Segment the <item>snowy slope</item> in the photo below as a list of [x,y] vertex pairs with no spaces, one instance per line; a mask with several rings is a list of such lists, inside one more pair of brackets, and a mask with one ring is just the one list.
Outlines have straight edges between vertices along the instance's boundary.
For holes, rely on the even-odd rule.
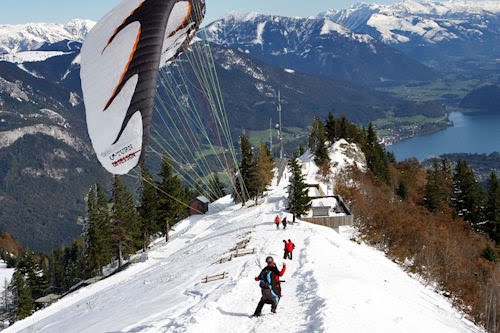
[[0,61],[6,61],[18,64],[26,62],[42,62],[50,58],[63,55],[68,53],[57,51],[24,51],[24,52],[0,54]]
[[90,20],[74,19],[65,24],[49,23],[32,23],[16,25],[0,25],[0,54],[5,53],[14,53],[33,50],[45,43],[53,43],[65,40],[76,41],[83,41],[90,30],[96,23]]
[[6,284],[7,286],[10,282],[15,269],[12,268],[7,268],[7,264],[3,261],[0,260],[0,294],[2,294]]
[[[453,310],[448,300],[409,276],[380,252],[369,247],[349,240],[352,229],[343,229],[340,234],[331,229],[302,222],[290,225],[286,231],[274,229],[273,218],[284,211],[286,181],[273,187],[262,205],[246,208],[231,204],[227,197],[212,205],[208,215],[186,219],[177,225],[168,244],[159,239],[144,260],[140,260],[124,271],[88,287],[78,290],[49,307],[12,326],[7,332],[262,332],[483,332]],[[287,261],[287,270],[284,276],[283,295],[276,315],[268,316],[269,306],[264,308],[264,317],[250,318],[260,297],[260,289],[254,280],[266,255],[273,255],[281,268],[282,239],[292,239],[297,246],[293,261]],[[221,264],[216,262],[227,256],[236,243],[245,239],[250,240],[247,248],[255,248],[257,254],[237,258]],[[200,282],[206,275],[229,272],[229,278],[205,284]],[[355,156],[341,158],[340,153],[347,149],[337,146],[335,159],[347,164],[357,160]],[[312,160],[305,155],[302,159],[303,169],[311,170]],[[307,179],[312,182],[316,175],[310,174]]]

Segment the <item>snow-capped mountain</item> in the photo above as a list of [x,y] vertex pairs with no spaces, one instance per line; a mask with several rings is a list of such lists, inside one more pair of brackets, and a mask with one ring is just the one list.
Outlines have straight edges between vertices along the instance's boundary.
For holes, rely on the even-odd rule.
[[497,59],[499,54],[500,28],[500,1],[492,0],[479,0],[475,1],[463,0],[429,1],[405,0],[398,3],[389,5],[367,4],[358,4],[343,10],[330,10],[322,13],[317,17],[329,19],[359,33],[365,33],[387,44],[397,48],[417,59],[428,61],[439,55],[443,56],[476,56]]
[[55,43],[65,40],[82,42],[90,30],[96,23],[90,20],[74,19],[65,24],[49,23],[32,23],[17,25],[0,25],[0,54],[5,53],[12,53],[35,50],[46,43]]
[[331,76],[356,82],[368,83],[390,81],[421,80],[427,80],[435,77],[435,73],[428,68],[367,34],[357,33],[326,18],[312,18],[306,19],[264,15],[252,13],[244,15],[232,14],[207,26],[202,32],[210,42],[237,49],[261,60],[282,68],[288,68],[312,74]]
[[[379,332],[390,333],[402,332],[479,333],[484,332],[452,307],[450,300],[412,277],[380,251],[350,239],[355,238],[355,229],[343,226],[338,233],[332,229],[301,221],[287,226],[286,230],[276,230],[273,224],[274,217],[278,214],[292,220],[291,215],[284,212],[286,205],[286,187],[291,174],[287,174],[279,184],[274,183],[261,205],[243,208],[226,197],[210,205],[208,214],[189,218],[175,225],[168,243],[159,238],[148,252],[137,254],[128,268],[116,274],[69,294],[50,306],[11,326],[5,332],[139,332],[143,333],[164,332],[216,333],[284,332],[293,333],[306,332],[329,333]],[[275,314],[271,314],[269,306],[264,306],[262,317],[254,318],[252,314],[261,296],[260,286],[254,279],[263,267],[266,256],[272,256],[280,270],[284,261],[287,268],[282,278],[282,296]],[[340,141],[329,151],[332,161],[339,161],[339,166],[332,169],[332,173],[340,173],[340,165],[355,164],[357,157],[349,154],[355,151],[344,141]],[[307,182],[317,184],[316,169],[312,154],[306,154],[300,160]],[[296,247],[291,260],[283,260],[283,239],[291,239]],[[246,244],[249,255],[234,257],[236,244]],[[225,278],[203,283],[205,277],[224,273]]]

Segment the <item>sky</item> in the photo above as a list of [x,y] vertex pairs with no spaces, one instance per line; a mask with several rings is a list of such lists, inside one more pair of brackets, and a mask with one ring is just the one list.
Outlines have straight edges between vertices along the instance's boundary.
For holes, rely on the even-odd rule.
[[[0,24],[18,24],[32,22],[46,22],[63,23],[75,18],[80,18],[97,20],[122,0],[13,0],[0,0]],[[315,15],[329,8],[345,8],[357,2],[393,3],[398,0],[207,0],[207,14],[205,24],[223,16],[228,12],[235,11],[243,13],[253,11],[268,14],[305,17]]]

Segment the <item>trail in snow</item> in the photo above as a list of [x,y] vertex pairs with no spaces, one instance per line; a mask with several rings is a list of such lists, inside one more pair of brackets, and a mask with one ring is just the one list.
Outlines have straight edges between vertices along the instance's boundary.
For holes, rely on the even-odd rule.
[[[452,308],[448,300],[409,276],[380,252],[367,246],[350,241],[347,234],[338,234],[332,229],[303,222],[288,225],[286,230],[277,230],[273,222],[275,214],[282,214],[285,206],[286,181],[273,189],[262,205],[246,208],[230,204],[228,197],[212,205],[208,215],[193,217],[176,225],[170,241],[158,240],[148,254],[148,258],[109,278],[70,294],[51,306],[12,326],[6,332],[115,332],[129,333],[176,332],[204,333],[297,332],[338,332],[342,333],[365,332],[397,333],[444,332],[451,333],[484,332],[464,318]],[[262,318],[251,317],[261,296],[258,284],[253,278],[259,274],[265,256],[272,255],[280,268],[283,261],[283,239],[290,239],[296,244],[293,261],[287,260],[287,269],[283,278],[283,295],[276,315],[270,314],[270,305],[265,305]],[[237,242],[250,238],[247,248],[255,248],[258,254],[236,258],[223,264],[215,263],[228,255]],[[229,272],[229,278],[208,283],[201,283],[202,277]]]

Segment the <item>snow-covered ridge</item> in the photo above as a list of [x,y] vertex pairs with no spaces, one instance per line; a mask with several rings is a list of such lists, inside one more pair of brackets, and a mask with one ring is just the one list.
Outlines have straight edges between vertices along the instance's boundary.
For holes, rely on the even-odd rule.
[[6,93],[12,98],[17,99],[21,101],[29,101],[29,98],[25,91],[22,88],[22,83],[20,82],[16,82],[14,83],[6,80],[1,77],[0,78],[0,93]]
[[[0,132],[0,149],[5,148],[11,145],[26,135],[31,135],[42,134],[47,135],[59,140],[72,147],[76,150],[82,152],[87,152],[88,148],[86,144],[80,139],[70,133],[66,130],[58,126],[53,126],[41,124],[36,124],[38,125],[29,126],[15,129],[10,131]],[[54,112],[49,110],[44,110],[44,112]]]
[[249,59],[240,57],[234,50],[229,49],[225,51],[223,64],[221,63],[222,68],[226,70],[230,70],[236,68],[240,70],[250,76],[256,79],[265,82],[266,78],[262,69],[258,67],[253,65]]
[[481,38],[484,34],[493,33],[500,34],[500,29],[495,25],[500,14],[500,1],[494,0],[449,0],[443,1],[417,0],[405,0],[398,3],[385,5],[373,4],[357,4],[349,8],[340,11],[332,10],[320,13],[318,17],[332,20],[355,31],[365,31],[370,30],[378,32],[380,40],[388,44],[407,43],[418,37],[422,41],[430,43],[462,39]]
[[328,148],[328,153],[330,160],[330,173],[329,178],[326,182],[319,174],[319,168],[315,163],[313,153],[309,150],[299,158],[303,173],[310,184],[318,184],[321,188],[323,193],[329,195],[333,194],[332,191],[335,186],[335,179],[350,167],[355,167],[363,171],[367,170],[365,155],[357,145],[352,143],[348,143],[344,138],[336,142]]
[[17,25],[0,25],[0,53],[14,53],[33,50],[45,43],[53,43],[64,40],[78,41],[82,42],[96,22],[90,20],[74,19],[65,24],[53,23],[32,23]]
[[[193,216],[175,225],[168,244],[162,238],[154,242],[150,251],[136,255],[130,267],[110,277],[71,293],[50,306],[13,325],[6,332],[140,332],[144,333],[163,332],[217,333],[284,332],[290,333],[309,332],[325,333],[334,332],[352,333],[357,332],[413,333],[428,332],[453,333],[479,333],[484,331],[471,323],[452,307],[450,300],[434,292],[432,287],[426,286],[410,276],[381,252],[370,247],[350,240],[356,230],[341,227],[339,234],[332,229],[303,222],[288,225],[286,230],[276,230],[272,222],[277,213],[291,221],[291,215],[284,212],[286,205],[286,187],[291,174],[287,173],[280,184],[274,182],[267,196],[260,205],[243,208],[232,203],[229,195],[210,205],[208,215]],[[260,273],[265,256],[272,255],[280,269],[283,261],[283,239],[291,239],[296,246],[292,260],[287,260],[281,299],[276,314],[268,316],[270,310],[267,304],[260,319],[251,317],[262,293],[254,277]],[[344,141],[338,141],[330,151],[330,157],[337,160],[354,162],[356,157],[343,154],[357,149]],[[229,261],[220,260],[230,256],[236,244],[247,241],[247,250],[255,249],[255,254],[237,257]],[[201,279],[227,271],[226,278],[203,284]],[[315,163],[305,155],[301,157],[302,164]],[[308,182],[314,181],[315,175],[306,176]]]
[[53,57],[63,55],[68,53],[58,51],[26,51],[22,52],[1,54],[0,55],[0,61],[7,61],[13,63],[20,64],[26,62],[41,62]]
[[289,44],[288,46],[279,51],[274,51],[275,55],[280,54],[292,53],[311,40],[318,37],[333,38],[340,38],[358,43],[371,43],[376,41],[368,34],[357,33],[327,18],[320,18],[316,17],[306,18],[294,18],[275,15],[268,15],[255,13],[243,14],[232,12],[223,18],[212,23],[203,29],[199,35],[204,36],[210,41],[224,46],[253,47],[265,48],[274,47],[278,44]]

